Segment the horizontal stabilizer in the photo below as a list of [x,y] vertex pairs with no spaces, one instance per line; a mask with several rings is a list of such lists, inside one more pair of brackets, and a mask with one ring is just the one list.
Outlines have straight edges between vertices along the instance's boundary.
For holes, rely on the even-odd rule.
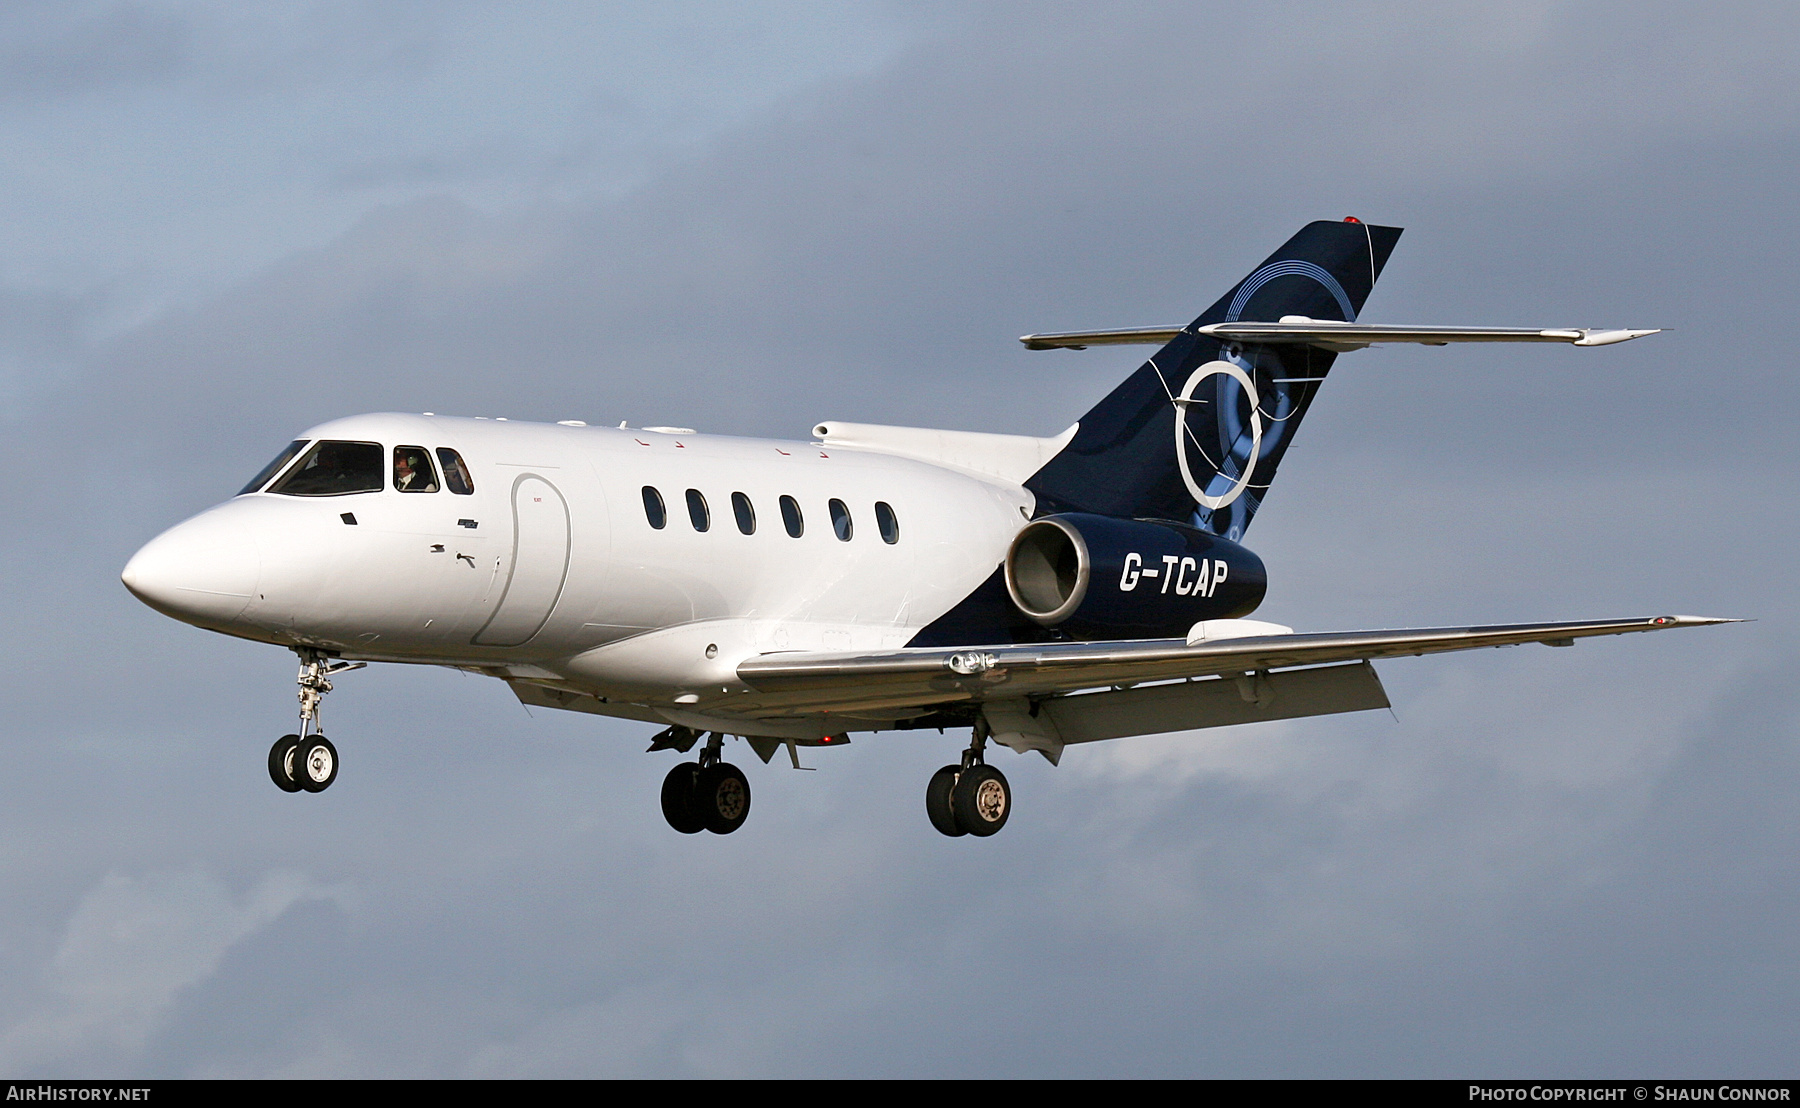
[[[1377,343],[1410,343],[1432,345],[1478,342],[1558,342],[1581,346],[1609,345],[1657,333],[1661,329],[1525,328],[1418,326],[1352,323],[1288,316],[1277,322],[1239,321],[1199,326],[1195,331],[1218,339],[1250,343],[1309,344],[1340,351],[1359,349]],[[1082,349],[1093,345],[1166,344],[1182,330],[1166,327],[1035,334],[1020,337],[1027,349]]]
[[1108,345],[1165,345],[1182,332],[1180,327],[1150,327],[1101,331],[1081,331],[1034,334],[1022,336],[1018,340],[1030,350],[1069,349],[1083,350],[1089,346]]

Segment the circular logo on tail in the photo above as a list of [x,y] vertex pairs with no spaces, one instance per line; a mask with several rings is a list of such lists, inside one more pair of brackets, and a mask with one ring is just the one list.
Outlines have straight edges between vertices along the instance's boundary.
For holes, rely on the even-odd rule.
[[[1233,503],[1250,483],[1260,454],[1263,429],[1259,397],[1252,378],[1241,367],[1229,362],[1217,360],[1200,365],[1189,377],[1175,401],[1174,443],[1181,476],[1189,492],[1200,505],[1214,511]],[[1244,391],[1250,406],[1251,445],[1241,473],[1223,495],[1210,497],[1195,478],[1189,460],[1189,448],[1198,450],[1203,465],[1216,471],[1224,460],[1223,456],[1216,462],[1207,458],[1205,450],[1195,438],[1187,423],[1187,409],[1194,401],[1194,392],[1202,382],[1216,375],[1224,375],[1236,381]]]

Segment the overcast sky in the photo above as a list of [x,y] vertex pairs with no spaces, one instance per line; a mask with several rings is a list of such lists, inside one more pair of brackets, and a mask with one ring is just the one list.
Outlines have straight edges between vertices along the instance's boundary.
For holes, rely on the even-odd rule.
[[[0,1072],[21,1076],[1497,1076],[1792,1076],[1800,1059],[1800,715],[1795,556],[1800,395],[1788,331],[1800,228],[1800,9],[1777,3],[1370,3],[600,5],[77,3],[0,8],[0,462],[7,476],[0,735]],[[267,745],[293,725],[293,656],[170,622],[131,598],[116,574],[139,544],[233,491],[303,427],[378,409],[676,425],[793,437],[825,418],[1053,434],[1136,366],[1132,351],[1022,352],[1021,332],[1187,322],[1305,221],[1349,215],[1407,227],[1364,318],[1399,323],[1667,327],[1668,333],[1614,348],[1381,349],[1343,357],[1247,538],[1271,571],[1263,617],[1309,630],[1689,613],[1753,617],[1743,625],[1383,663],[1395,711],[1127,740],[1072,750],[1059,768],[1001,751],[1017,810],[998,838],[945,840],[924,819],[923,785],[966,736],[862,735],[801,773],[736,752],[756,791],[749,824],[730,838],[671,833],[656,803],[672,754],[645,755],[649,726],[523,709],[501,683],[445,671],[376,666],[339,681],[324,715],[345,767],[329,794],[284,796],[266,780]]]

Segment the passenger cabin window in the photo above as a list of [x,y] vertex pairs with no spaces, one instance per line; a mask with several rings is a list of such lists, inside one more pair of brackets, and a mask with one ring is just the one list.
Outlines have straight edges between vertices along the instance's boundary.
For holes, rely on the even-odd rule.
[[834,498],[829,501],[828,507],[834,533],[839,540],[847,542],[853,538],[853,526],[849,511],[843,501]]
[[472,495],[474,491],[472,476],[458,452],[449,448],[439,447],[436,452],[442,467],[445,485],[451,493],[458,495]]
[[686,494],[686,501],[692,525],[697,532],[707,532],[710,527],[710,513],[704,497],[697,489],[687,489]]
[[753,506],[747,495],[742,492],[733,492],[731,499],[737,526],[741,533],[748,536],[755,532],[756,524],[755,514]]
[[874,507],[876,519],[880,536],[884,542],[891,545],[897,543],[899,538],[899,526],[897,518],[889,503],[877,501]]
[[263,468],[237,495],[243,495],[257,491],[265,484],[305,447],[308,440],[296,440],[283,449],[276,458]]
[[646,485],[642,489],[642,498],[647,521],[653,529],[661,530],[666,526],[667,518],[664,502],[658,490],[651,486]]
[[779,499],[779,505],[785,528],[790,536],[797,539],[802,536],[804,528],[803,519],[799,505],[793,497],[788,495],[782,495]]
[[435,471],[425,448],[417,446],[396,446],[393,455],[393,483],[397,491],[409,493],[436,493],[439,488]]
[[273,493],[296,496],[331,496],[380,491],[384,488],[383,451],[378,443],[324,440],[316,443],[303,459],[269,490]]

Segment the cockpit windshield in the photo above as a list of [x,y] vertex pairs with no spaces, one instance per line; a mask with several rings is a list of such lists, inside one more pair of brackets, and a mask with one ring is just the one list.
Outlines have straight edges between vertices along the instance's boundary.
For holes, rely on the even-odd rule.
[[376,443],[323,440],[315,444],[299,464],[268,491],[272,493],[297,496],[332,496],[383,490],[384,485],[384,460],[382,447]]
[[237,495],[243,495],[257,491],[277,473],[306,445],[308,440],[296,440],[287,446],[246,485],[240,491]]

